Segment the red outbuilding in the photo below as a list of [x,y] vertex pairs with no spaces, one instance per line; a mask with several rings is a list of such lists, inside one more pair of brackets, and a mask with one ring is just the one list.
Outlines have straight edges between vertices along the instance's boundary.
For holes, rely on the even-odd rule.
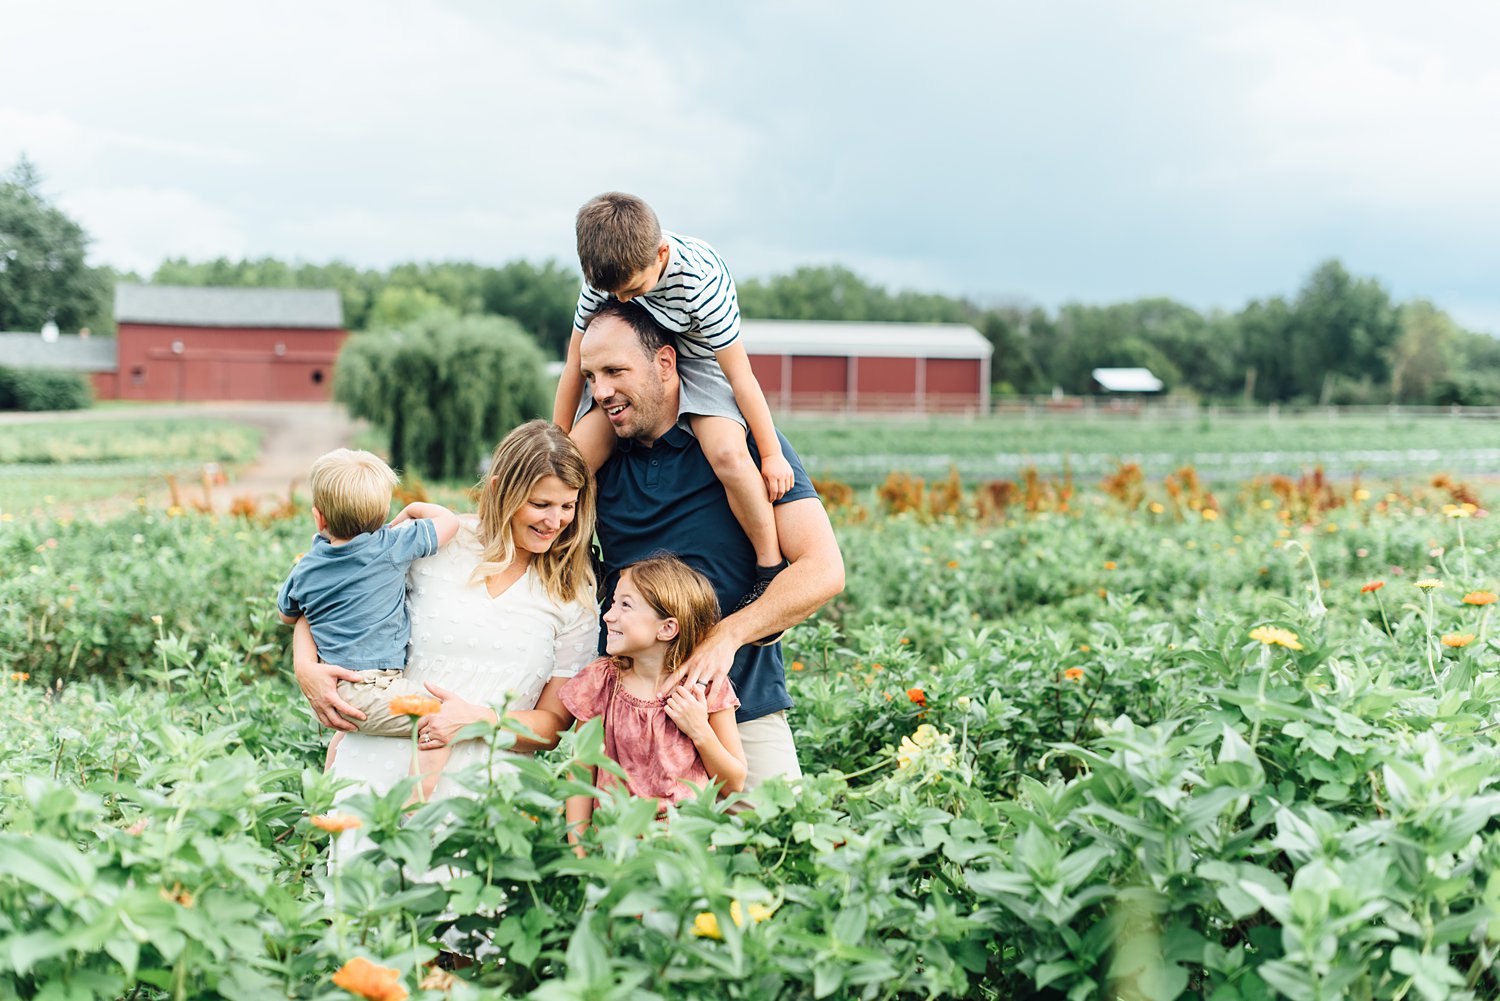
[[339,293],[325,289],[221,288],[150,285],[119,285],[116,290],[118,398],[137,400],[257,400],[322,401],[330,398],[334,361],[346,336]]
[[783,412],[988,413],[992,346],[974,327],[960,324],[763,320],[743,321],[744,344],[756,376],[771,408]]

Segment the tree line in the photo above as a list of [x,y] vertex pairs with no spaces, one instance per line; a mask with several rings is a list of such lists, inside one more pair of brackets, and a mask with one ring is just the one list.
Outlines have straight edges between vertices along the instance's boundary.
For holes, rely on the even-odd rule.
[[[992,377],[1000,393],[1089,393],[1094,367],[1149,367],[1171,391],[1211,401],[1500,405],[1500,339],[1462,328],[1438,306],[1422,300],[1397,303],[1377,279],[1352,274],[1336,259],[1318,265],[1294,294],[1251,301],[1237,312],[1201,311],[1168,298],[1150,298],[1108,305],[1068,303],[1053,311],[1025,304],[981,305],[965,297],[885,289],[840,266],[803,267],[784,275],[740,281],[741,311],[746,318],[967,323],[993,344]],[[580,279],[573,265],[518,260],[495,267],[468,262],[406,263],[383,269],[262,259],[193,261],[171,258],[146,277],[84,265],[87,235],[43,197],[36,169],[23,159],[0,187],[0,329],[35,330],[50,317],[66,331],[82,326],[112,333],[112,289],[118,280],[209,286],[334,288],[340,293],[349,330],[396,330],[434,312],[510,317],[553,358],[564,354]]]

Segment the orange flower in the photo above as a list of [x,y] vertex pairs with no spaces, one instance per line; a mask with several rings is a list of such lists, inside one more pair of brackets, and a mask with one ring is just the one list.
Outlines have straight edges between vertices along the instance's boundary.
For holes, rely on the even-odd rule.
[[1475,638],[1474,634],[1463,633],[1465,634],[1446,634],[1442,636],[1441,641],[1444,645],[1453,648],[1461,648],[1470,644]]
[[1113,561],[1106,561],[1103,565],[1103,569],[1111,571],[1117,569],[1117,564]]
[[15,672],[10,674],[10,680],[22,682],[29,680],[30,676],[28,672]]
[[947,567],[951,569],[957,569],[960,565],[957,560],[951,560],[947,562]]
[[1063,675],[1067,680],[1074,681],[1081,681],[1085,673],[1083,668],[1079,667],[1072,667],[1065,670]]
[[334,984],[367,1001],[404,1001],[409,996],[407,990],[400,984],[400,970],[379,966],[359,956],[348,961],[331,979]]
[[336,833],[358,828],[362,826],[362,821],[355,816],[344,814],[315,815],[311,819],[312,825],[327,832]]
[[1496,602],[1497,596],[1494,592],[1480,590],[1468,593],[1462,598],[1463,603],[1478,606],[1487,605]]
[[795,671],[801,671],[805,670],[805,664],[800,661],[792,661],[790,665],[790,670]]
[[907,690],[907,696],[912,703],[925,708],[927,704],[925,693],[921,687],[912,687]]
[[418,717],[436,714],[441,711],[442,703],[437,699],[430,696],[414,695],[394,696],[389,703],[390,712],[394,715],[404,715]]
[[1385,585],[1385,581],[1374,581],[1367,583],[1361,587],[1361,593],[1369,593],[1377,591]]

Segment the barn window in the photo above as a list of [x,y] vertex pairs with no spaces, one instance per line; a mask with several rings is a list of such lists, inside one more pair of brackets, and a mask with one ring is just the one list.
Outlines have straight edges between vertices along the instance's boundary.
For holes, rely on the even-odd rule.
[[311,381],[315,384],[321,384],[325,378],[322,370],[314,370],[311,374]]
[[174,340],[171,345],[171,351],[175,354],[183,354],[185,347],[183,340]]
[[141,385],[145,383],[146,379],[146,374],[143,366],[133,366],[130,373],[132,384],[137,385]]

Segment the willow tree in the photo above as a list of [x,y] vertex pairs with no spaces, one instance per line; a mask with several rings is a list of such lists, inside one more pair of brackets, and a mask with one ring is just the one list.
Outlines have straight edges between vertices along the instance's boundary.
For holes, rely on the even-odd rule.
[[348,338],[335,369],[335,398],[346,405],[353,416],[365,418],[389,436],[391,465],[434,479],[467,479],[475,477],[493,445],[517,424],[547,412],[551,402],[544,385],[544,355],[534,340],[512,319],[488,316],[463,316],[445,310],[428,313],[393,329],[375,330]]

